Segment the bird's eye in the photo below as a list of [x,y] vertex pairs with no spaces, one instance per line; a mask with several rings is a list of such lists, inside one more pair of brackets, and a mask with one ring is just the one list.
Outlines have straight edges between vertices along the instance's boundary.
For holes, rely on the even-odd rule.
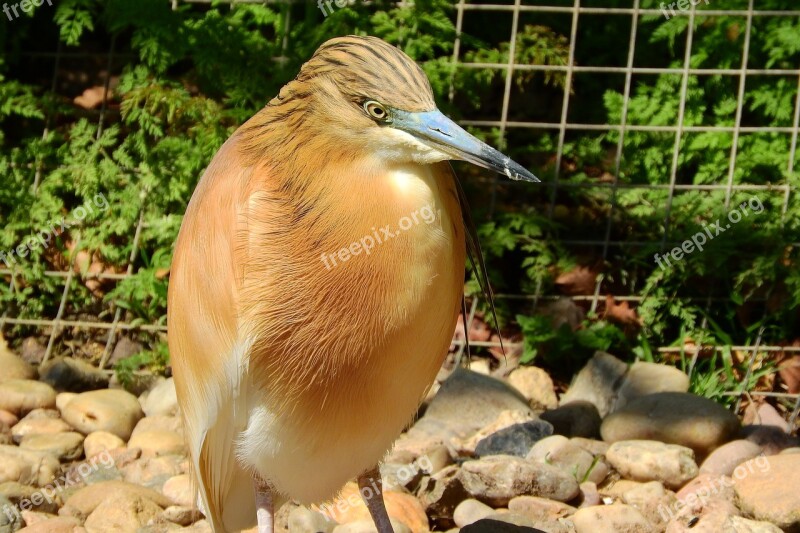
[[386,108],[378,102],[370,100],[364,103],[364,108],[368,115],[372,118],[379,121],[386,122],[390,120],[390,115]]

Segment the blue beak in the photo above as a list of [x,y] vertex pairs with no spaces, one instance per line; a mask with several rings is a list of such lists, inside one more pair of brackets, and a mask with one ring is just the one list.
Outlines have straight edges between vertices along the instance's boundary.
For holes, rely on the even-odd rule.
[[452,157],[452,159],[467,161],[483,168],[489,169],[504,175],[513,180],[519,180],[531,182],[541,181],[529,171],[500,152],[489,146],[471,135],[443,114],[437,110],[413,113],[396,109],[391,109],[392,118],[391,126],[411,134],[422,142]]

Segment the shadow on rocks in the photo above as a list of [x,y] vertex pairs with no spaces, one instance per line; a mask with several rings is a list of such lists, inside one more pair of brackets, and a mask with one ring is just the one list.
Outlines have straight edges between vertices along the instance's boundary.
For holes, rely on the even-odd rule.
[[547,533],[541,530],[529,527],[516,525],[505,522],[489,519],[483,519],[475,522],[462,528],[460,533]]

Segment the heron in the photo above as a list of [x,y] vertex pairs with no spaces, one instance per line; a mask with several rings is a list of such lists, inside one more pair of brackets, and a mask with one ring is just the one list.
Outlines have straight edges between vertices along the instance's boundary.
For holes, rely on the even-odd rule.
[[257,525],[260,533],[274,531],[274,509],[287,500],[309,505],[329,500],[351,479],[364,489],[362,496],[379,533],[393,532],[384,504],[378,464],[413,417],[445,359],[463,301],[466,254],[475,237],[450,160],[464,160],[516,180],[538,181],[531,172],[465,131],[437,109],[429,80],[422,69],[400,49],[376,37],[348,36],[326,41],[269,103],[236,130],[211,159],[188,204],[174,250],[168,297],[168,338],[173,372],[199,504],[215,532],[234,531]]

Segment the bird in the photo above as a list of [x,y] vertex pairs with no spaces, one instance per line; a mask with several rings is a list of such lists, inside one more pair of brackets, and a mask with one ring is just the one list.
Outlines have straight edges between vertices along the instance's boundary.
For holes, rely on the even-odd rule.
[[474,231],[450,160],[466,161],[516,180],[539,181],[530,171],[471,135],[437,109],[430,83],[421,67],[397,47],[373,36],[344,36],[325,41],[277,95],[226,139],[203,173],[188,203],[174,248],[168,291],[168,346],[198,503],[215,533],[257,526],[260,533],[273,532],[276,508],[289,499],[307,505],[331,500],[349,480],[356,479],[365,503],[379,533],[394,532],[384,504],[378,465],[413,417],[446,357],[463,300],[467,250],[475,244]]

